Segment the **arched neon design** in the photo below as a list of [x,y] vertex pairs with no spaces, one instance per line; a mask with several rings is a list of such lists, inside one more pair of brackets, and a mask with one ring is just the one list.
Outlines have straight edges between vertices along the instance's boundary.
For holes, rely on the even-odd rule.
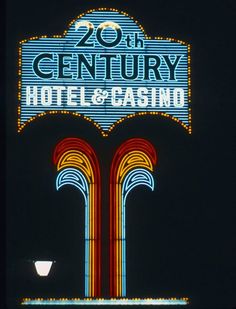
[[149,187],[153,192],[154,188],[154,180],[152,174],[147,170],[140,168],[133,170],[128,173],[125,178],[122,187],[122,191],[123,205],[125,206],[127,196],[132,189],[140,185],[144,185]]
[[124,155],[124,156],[119,166],[117,173],[117,181],[122,182],[127,173],[134,168],[138,167],[142,167],[146,168],[150,170],[153,170],[153,168],[151,160],[148,156],[147,154],[142,151],[138,151],[137,150],[133,151],[130,151],[128,154]]
[[90,226],[89,217],[89,207],[90,201],[88,184],[86,179],[82,172],[74,168],[66,168],[62,170],[61,170],[57,177],[56,182],[56,189],[59,190],[62,186],[67,185],[72,185],[78,188],[82,193],[84,197],[85,203],[85,295],[88,296],[89,294],[89,270],[90,272],[89,265],[90,246],[89,231]]
[[154,188],[154,180],[152,174],[147,170],[141,168],[137,168],[139,169],[132,170],[127,174],[122,185],[122,193],[121,214],[122,230],[121,228],[122,233],[121,237],[122,245],[122,271],[121,276],[122,296],[126,296],[126,232],[125,228],[126,220],[126,212],[125,208],[126,204],[126,199],[130,191],[134,188],[140,185],[144,185],[149,187],[153,192]]
[[150,172],[153,171],[153,167],[156,163],[157,159],[156,152],[153,146],[146,140],[139,138],[135,138],[127,141],[120,146],[116,152],[112,162],[110,177],[110,297],[126,297],[126,276],[125,241],[125,203],[127,195],[133,187],[142,184],[147,185],[151,188],[153,188],[154,183]]
[[56,181],[56,189],[59,190],[62,186],[67,185],[73,185],[79,189],[82,193],[84,197],[86,204],[87,202],[89,193],[88,184],[86,179],[84,175],[78,170],[74,168],[65,168],[67,169],[63,169],[58,175]]
[[93,175],[91,163],[90,163],[88,158],[83,152],[74,150],[74,151],[68,150],[70,151],[67,151],[63,154],[62,155],[58,161],[57,165],[57,169],[60,170],[63,168],[65,168],[73,166],[79,168],[85,174],[86,178],[91,179],[91,182],[94,182],[94,175]]
[[56,182],[57,189],[66,184],[74,185],[81,191],[85,199],[85,297],[99,297],[101,294],[101,192],[101,183],[99,166],[97,158],[93,149],[83,140],[76,138],[67,138],[63,140],[56,146],[53,157],[53,161],[59,172]]

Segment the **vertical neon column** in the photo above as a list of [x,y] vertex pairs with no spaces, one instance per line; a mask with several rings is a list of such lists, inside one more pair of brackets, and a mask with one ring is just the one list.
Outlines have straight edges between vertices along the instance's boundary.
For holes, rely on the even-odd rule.
[[74,185],[82,192],[85,200],[85,297],[97,297],[101,296],[101,181],[99,165],[96,155],[94,151],[89,144],[82,140],[77,138],[67,138],[59,142],[54,151],[53,161],[56,166],[59,173],[56,182],[57,189],[64,185]]
[[109,250],[110,254],[110,297],[126,297],[126,246],[125,223],[125,204],[126,198],[131,189],[138,185],[146,185],[153,189],[154,185],[153,179],[150,173],[153,169],[153,165],[155,165],[157,160],[155,149],[148,141],[139,138],[135,138],[127,141],[120,146],[116,152],[112,162],[110,177],[110,229],[109,231],[110,235],[109,240],[110,246]]

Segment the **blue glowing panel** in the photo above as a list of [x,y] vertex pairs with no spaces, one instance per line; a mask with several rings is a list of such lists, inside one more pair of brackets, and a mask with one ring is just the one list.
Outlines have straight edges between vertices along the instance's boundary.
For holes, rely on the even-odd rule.
[[20,103],[18,125],[19,131],[29,122],[39,116],[56,113],[68,113],[90,119],[105,133],[110,131],[119,120],[136,115],[147,114],[159,114],[170,118],[178,122],[191,133],[190,113],[189,104],[190,100],[189,55],[189,45],[183,42],[172,39],[148,38],[142,27],[126,14],[112,10],[101,10],[97,9],[80,16],[71,23],[68,29],[62,36],[33,38],[21,42],[20,49],[20,70],[19,97]]

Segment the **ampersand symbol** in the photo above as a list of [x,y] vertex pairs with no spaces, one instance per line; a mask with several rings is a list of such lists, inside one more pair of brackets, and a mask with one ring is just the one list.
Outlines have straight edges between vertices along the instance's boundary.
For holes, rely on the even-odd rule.
[[93,104],[99,105],[103,104],[105,100],[108,96],[108,91],[100,89],[101,88],[98,88],[94,90],[94,95],[92,96],[92,100]]

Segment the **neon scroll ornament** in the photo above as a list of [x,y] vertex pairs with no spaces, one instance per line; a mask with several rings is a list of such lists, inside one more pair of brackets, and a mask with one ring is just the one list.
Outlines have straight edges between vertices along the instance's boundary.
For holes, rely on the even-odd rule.
[[101,192],[100,194],[101,186],[100,173],[98,161],[92,148],[83,140],[76,138],[67,138],[58,143],[55,149],[53,157],[53,161],[57,168],[58,174],[56,181],[56,186],[57,190],[66,185],[72,185],[79,189],[83,194],[85,202],[85,297],[99,297],[101,293]]
[[105,9],[101,8],[89,11],[73,20],[63,35],[35,37],[21,41],[19,49],[18,118],[18,128],[19,132],[28,124],[37,118],[47,115],[55,115],[60,114],[77,116],[93,123],[101,132],[103,136],[107,136],[115,126],[125,120],[136,116],[155,115],[166,117],[175,121],[191,133],[191,110],[190,103],[191,99],[190,62],[190,45],[180,40],[159,37],[151,38],[145,33],[143,27],[125,12],[119,12],[114,9]]
[[125,206],[128,193],[135,187],[139,185],[145,185],[154,190],[154,181],[151,173],[157,161],[156,151],[152,145],[146,140],[138,138],[134,138],[127,141],[120,146],[115,154],[112,163],[110,175],[110,297],[126,297],[126,245],[125,222]]

